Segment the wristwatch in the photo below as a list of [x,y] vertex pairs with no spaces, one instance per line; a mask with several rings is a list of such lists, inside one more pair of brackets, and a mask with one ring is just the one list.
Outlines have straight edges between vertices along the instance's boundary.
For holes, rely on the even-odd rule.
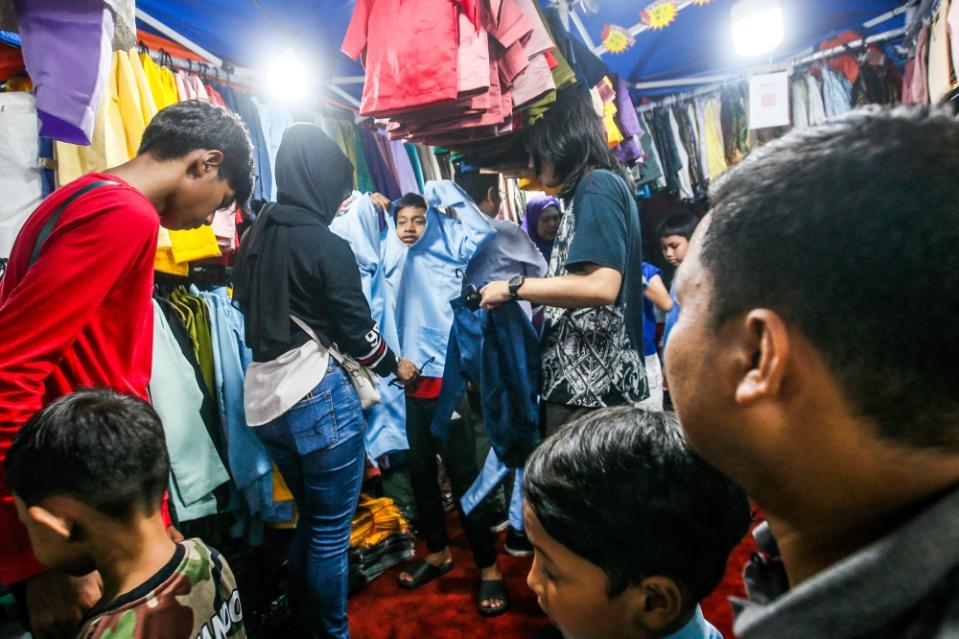
[[518,292],[525,282],[525,277],[521,275],[516,275],[508,281],[508,288],[511,299],[515,301],[520,299]]

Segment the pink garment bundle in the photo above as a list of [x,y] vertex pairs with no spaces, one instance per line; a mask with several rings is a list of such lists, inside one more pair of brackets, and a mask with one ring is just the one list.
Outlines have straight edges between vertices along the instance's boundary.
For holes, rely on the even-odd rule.
[[354,59],[364,60],[365,82],[360,114],[388,119],[389,139],[414,141],[427,144],[467,142],[499,136],[513,131],[513,114],[557,88],[551,71],[550,52],[555,46],[532,0],[407,0],[401,3],[358,0],[341,50]]

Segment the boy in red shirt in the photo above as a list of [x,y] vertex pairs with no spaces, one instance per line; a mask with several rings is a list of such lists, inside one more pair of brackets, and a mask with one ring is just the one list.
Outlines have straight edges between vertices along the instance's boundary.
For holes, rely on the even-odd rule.
[[[87,175],[55,191],[26,221],[11,252],[5,276],[0,283],[0,463],[19,429],[31,416],[53,400],[80,387],[103,387],[146,399],[152,361],[152,314],[153,266],[160,223],[171,229],[188,229],[211,223],[215,211],[235,201],[245,203],[252,189],[253,167],[251,141],[241,120],[222,107],[191,100],[161,110],[146,129],[137,158],[103,173]],[[17,517],[5,477],[0,470],[0,583],[14,584],[36,636],[58,636],[56,628],[78,623],[84,609],[100,598],[95,577],[73,578],[54,572],[43,574]]]

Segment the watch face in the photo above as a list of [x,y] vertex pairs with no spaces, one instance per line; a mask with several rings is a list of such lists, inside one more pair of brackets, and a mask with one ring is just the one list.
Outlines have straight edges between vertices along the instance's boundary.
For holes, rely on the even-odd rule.
[[508,285],[511,287],[517,287],[521,285],[524,279],[520,276],[515,276],[509,280]]

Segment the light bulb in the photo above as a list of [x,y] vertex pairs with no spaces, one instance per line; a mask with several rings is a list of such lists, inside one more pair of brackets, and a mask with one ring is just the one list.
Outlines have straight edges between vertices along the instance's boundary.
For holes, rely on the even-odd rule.
[[760,55],[771,51],[783,41],[784,35],[783,15],[778,0],[739,0],[731,9],[733,43],[737,54],[744,57],[750,57]]
[[270,95],[277,99],[289,102],[295,102],[303,100],[308,95],[312,79],[309,68],[294,50],[287,48],[273,58],[267,68],[265,81]]

